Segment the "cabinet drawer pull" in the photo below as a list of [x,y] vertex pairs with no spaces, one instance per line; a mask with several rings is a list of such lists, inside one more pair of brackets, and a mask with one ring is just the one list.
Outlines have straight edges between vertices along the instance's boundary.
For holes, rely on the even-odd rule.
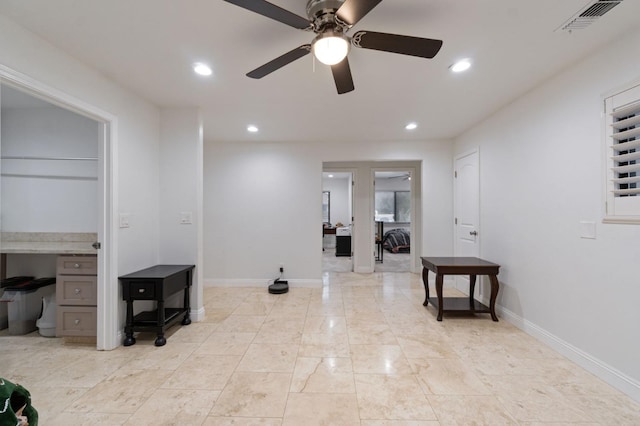
[[79,288],[75,288],[74,292],[75,292],[76,295],[79,295],[81,293],[81,289]]
[[75,263],[74,266],[74,268],[79,269],[81,265],[79,263]]
[[74,325],[79,325],[80,323],[80,319],[75,319],[74,323],[76,324]]
[[145,291],[145,289],[141,288],[137,291],[139,291],[139,293],[144,293]]

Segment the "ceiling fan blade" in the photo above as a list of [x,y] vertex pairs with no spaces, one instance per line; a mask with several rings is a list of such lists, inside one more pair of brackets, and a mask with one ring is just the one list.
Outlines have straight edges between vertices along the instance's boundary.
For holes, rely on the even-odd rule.
[[346,0],[337,11],[336,14],[339,19],[350,26],[354,25],[379,4],[382,0]]
[[259,79],[298,59],[310,53],[311,47],[310,43],[296,48],[265,64],[246,74],[247,76],[255,79]]
[[367,31],[358,31],[352,37],[352,45],[358,47],[420,57],[427,58],[433,58],[438,52],[443,44],[442,40],[429,39],[416,37],[392,34]]
[[311,24],[309,20],[286,10],[264,0],[223,0],[230,3],[283,23],[292,27],[300,29],[307,29],[311,27]]
[[348,58],[346,57],[339,63],[331,66],[331,68],[338,94],[342,94],[347,93],[354,90],[354,86],[352,77],[349,65]]

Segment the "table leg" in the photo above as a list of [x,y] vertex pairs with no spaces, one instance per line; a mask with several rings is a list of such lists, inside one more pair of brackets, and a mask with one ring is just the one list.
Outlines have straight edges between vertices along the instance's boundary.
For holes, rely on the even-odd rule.
[[183,306],[185,310],[185,314],[183,319],[181,323],[183,325],[187,325],[191,324],[190,313],[190,297],[189,295],[191,286],[187,286],[184,290],[184,297]]
[[157,337],[154,343],[155,346],[162,346],[166,344],[166,339],[164,336],[165,314],[164,309],[164,300],[159,300],[157,303],[157,325],[158,329],[157,333]]
[[477,275],[470,275],[470,289],[469,293],[470,301],[473,302]]
[[136,340],[133,336],[133,301],[127,301],[126,306],[126,311],[125,334],[125,339],[123,343],[124,346],[130,346],[135,344]]
[[437,272],[436,277],[436,292],[438,300],[438,312],[437,321],[442,321],[443,311],[443,275]]
[[423,267],[422,276],[423,283],[425,290],[425,295],[426,293],[425,299],[423,303],[423,307],[428,305],[429,294],[428,279],[428,272],[429,270],[427,268]]
[[495,309],[495,304],[497,296],[499,289],[499,282],[496,275],[490,275],[491,290],[490,303],[490,313],[493,321],[498,321],[498,317],[496,316]]

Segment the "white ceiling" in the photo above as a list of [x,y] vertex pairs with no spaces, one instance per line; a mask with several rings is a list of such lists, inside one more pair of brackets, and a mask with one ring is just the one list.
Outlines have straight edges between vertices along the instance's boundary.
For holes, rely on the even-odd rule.
[[[294,29],[221,0],[0,0],[0,12],[105,75],[157,105],[171,107],[201,106],[205,125],[206,141],[387,141],[453,138],[537,85],[638,25],[640,1],[626,0],[584,31],[564,32],[555,30],[587,4],[589,0],[384,0],[351,30],[369,30],[445,40],[441,52],[431,60],[355,48],[348,54],[356,91],[338,96],[328,66],[313,63],[311,54],[257,81],[244,74],[292,49],[310,42],[314,34]],[[447,68],[460,57],[469,57],[475,62],[469,73],[452,75]],[[306,0],[272,0],[276,4],[304,17]],[[190,66],[197,61],[209,63],[215,71],[211,78],[194,76]],[[410,133],[403,128],[408,121],[416,121],[420,127]],[[247,124],[255,124],[261,131],[253,135],[246,131]]]

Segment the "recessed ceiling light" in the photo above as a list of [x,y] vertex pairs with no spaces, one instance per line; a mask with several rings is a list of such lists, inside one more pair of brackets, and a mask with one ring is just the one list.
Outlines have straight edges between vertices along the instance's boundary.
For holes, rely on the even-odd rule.
[[328,176],[329,178],[333,178],[335,176],[333,174],[329,174]]
[[203,63],[194,63],[193,68],[194,72],[200,75],[205,76],[210,76],[212,73],[212,69],[207,65]]
[[458,61],[449,67],[451,71],[457,73],[462,72],[468,70],[471,66],[471,60],[467,58]]
[[247,131],[254,133],[258,132],[259,128],[254,125],[250,125],[248,126],[247,127]]
[[407,130],[413,130],[417,128],[417,123],[413,122],[409,123],[405,126],[406,131]]

